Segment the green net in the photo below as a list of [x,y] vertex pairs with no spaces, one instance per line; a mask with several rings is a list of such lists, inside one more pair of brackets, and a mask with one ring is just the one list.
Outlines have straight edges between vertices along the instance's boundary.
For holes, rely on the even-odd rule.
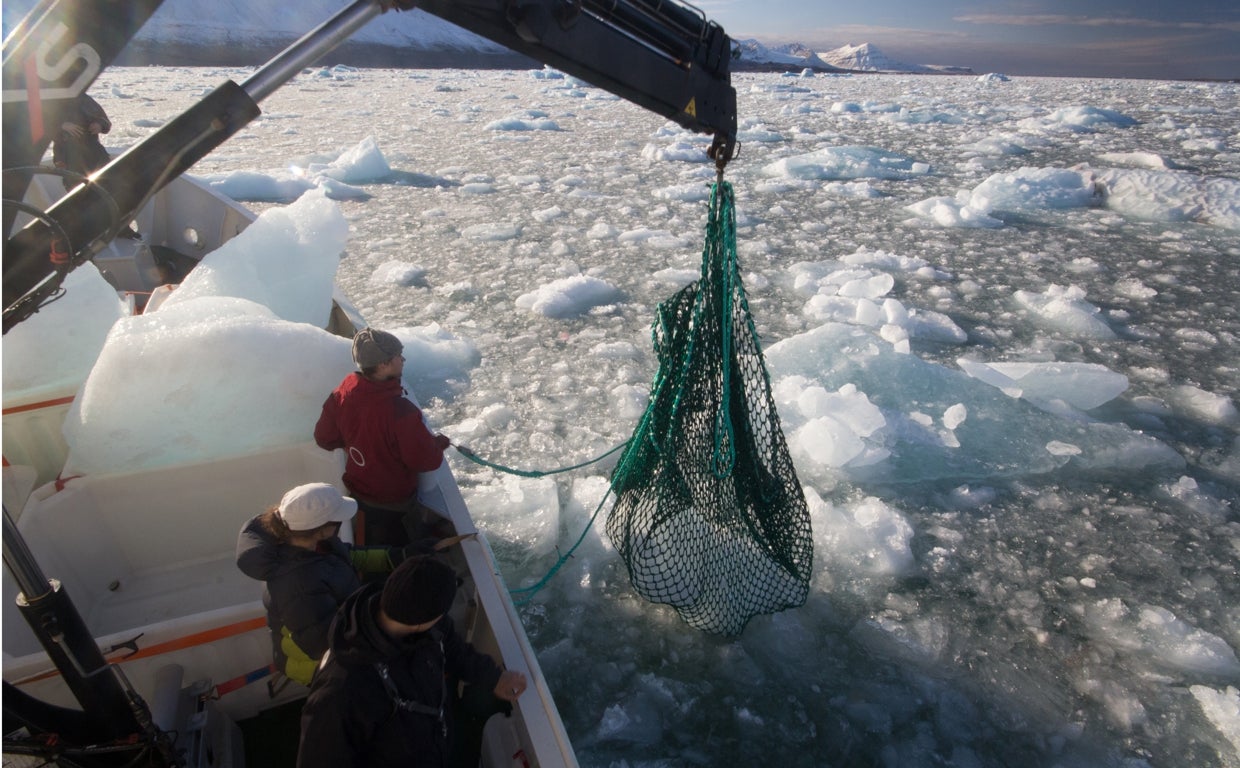
[[607,520],[607,533],[626,564],[634,589],[647,600],[673,606],[686,622],[707,632],[738,635],[753,616],[803,604],[807,596],[812,559],[812,534],[807,506],[783,436],[759,342],[747,304],[736,257],[734,200],[731,185],[722,181],[713,187],[700,278],[660,305],[651,333],[659,363],[647,409],[611,479],[617,500]]

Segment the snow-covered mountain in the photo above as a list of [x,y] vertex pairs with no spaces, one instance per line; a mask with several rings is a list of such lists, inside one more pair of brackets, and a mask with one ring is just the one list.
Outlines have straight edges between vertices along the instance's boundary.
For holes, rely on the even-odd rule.
[[923,65],[909,64],[891,59],[871,43],[863,43],[859,45],[845,45],[835,49],[817,54],[824,60],[841,68],[860,71],[889,72],[930,72],[929,68]]
[[941,74],[972,74],[972,68],[957,66],[911,64],[894,60],[886,55],[875,46],[869,43],[863,43],[858,45],[845,45],[830,51],[817,53],[820,59],[838,68],[860,71]]
[[809,68],[819,71],[836,71],[840,69],[824,61],[808,47],[798,44],[789,44],[769,47],[755,39],[734,40],[733,44],[740,54],[739,58],[734,60],[732,69],[741,70],[801,69]]
[[848,45],[826,52],[816,52],[807,46],[797,43],[774,46],[767,46],[755,39],[734,40],[742,55],[733,68],[738,70],[751,69],[811,69],[825,72],[840,71],[890,72],[936,74],[973,74],[969,67],[910,64],[894,60],[884,54],[872,44]]
[[[263,62],[341,10],[341,0],[301,0],[292,6],[275,4],[272,0],[219,0],[206,4],[193,0],[166,0],[131,42],[118,63],[255,65]],[[345,63],[374,66],[443,66],[476,67],[532,65],[531,60],[422,10],[404,12],[388,11],[373,19],[347,41],[320,59],[325,63]]]
[[[193,43],[207,45],[261,43],[295,40],[341,10],[341,0],[299,0],[294,6],[276,6],[268,0],[217,0],[205,5],[197,0],[166,0],[139,32],[136,39],[188,44]],[[380,14],[350,38],[351,42],[399,47],[442,48],[496,52],[504,49],[494,43],[420,10],[400,12],[394,10]]]

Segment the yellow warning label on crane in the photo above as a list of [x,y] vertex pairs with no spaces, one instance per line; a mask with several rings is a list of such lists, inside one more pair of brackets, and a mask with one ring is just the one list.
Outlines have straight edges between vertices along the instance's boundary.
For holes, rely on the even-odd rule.
[[695,98],[691,98],[689,102],[683,111],[687,114],[693,117],[697,117],[696,111],[696,107]]

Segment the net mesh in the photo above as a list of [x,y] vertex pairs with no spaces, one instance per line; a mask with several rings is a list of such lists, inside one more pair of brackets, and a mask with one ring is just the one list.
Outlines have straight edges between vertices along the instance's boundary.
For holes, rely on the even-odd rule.
[[647,408],[612,476],[612,488],[618,498],[607,520],[607,533],[626,565],[635,590],[647,600],[673,606],[687,623],[707,632],[738,635],[753,616],[804,604],[812,562],[812,534],[807,506],[783,436],[759,342],[747,304],[736,257],[734,197],[730,183],[719,182],[712,190],[700,278],[660,305],[651,333],[659,364]]

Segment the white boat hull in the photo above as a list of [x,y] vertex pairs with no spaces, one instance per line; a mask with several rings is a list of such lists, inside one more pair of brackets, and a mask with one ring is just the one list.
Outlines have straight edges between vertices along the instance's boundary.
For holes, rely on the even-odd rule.
[[[235,544],[242,524],[278,500],[288,488],[308,482],[341,483],[343,453],[323,451],[312,443],[274,447],[261,452],[135,472],[59,478],[68,451],[59,430],[77,387],[71,384],[57,391],[36,392],[4,402],[5,506],[46,576],[61,583],[106,656],[156,712],[158,722],[178,706],[167,702],[190,698],[216,722],[209,731],[182,734],[211,745],[216,768],[240,764],[239,732],[233,722],[306,695],[308,689],[266,672],[273,652],[261,598],[262,584],[243,575],[235,565]],[[576,766],[576,760],[559,715],[486,540],[481,532],[451,550],[464,580],[457,623],[474,645],[507,668],[524,672],[531,684],[510,717],[493,717],[484,731],[483,766]],[[184,176],[170,184],[136,219],[148,243],[203,244],[195,260],[242,231],[254,216]],[[78,706],[17,607],[18,590],[6,569],[3,585],[4,678],[49,703]],[[446,461],[438,471],[424,475],[422,501],[449,519],[461,534],[477,530]],[[100,256],[125,292],[153,291],[156,273],[144,267],[143,245],[121,239]],[[347,336],[362,320],[337,290],[328,330]]]

